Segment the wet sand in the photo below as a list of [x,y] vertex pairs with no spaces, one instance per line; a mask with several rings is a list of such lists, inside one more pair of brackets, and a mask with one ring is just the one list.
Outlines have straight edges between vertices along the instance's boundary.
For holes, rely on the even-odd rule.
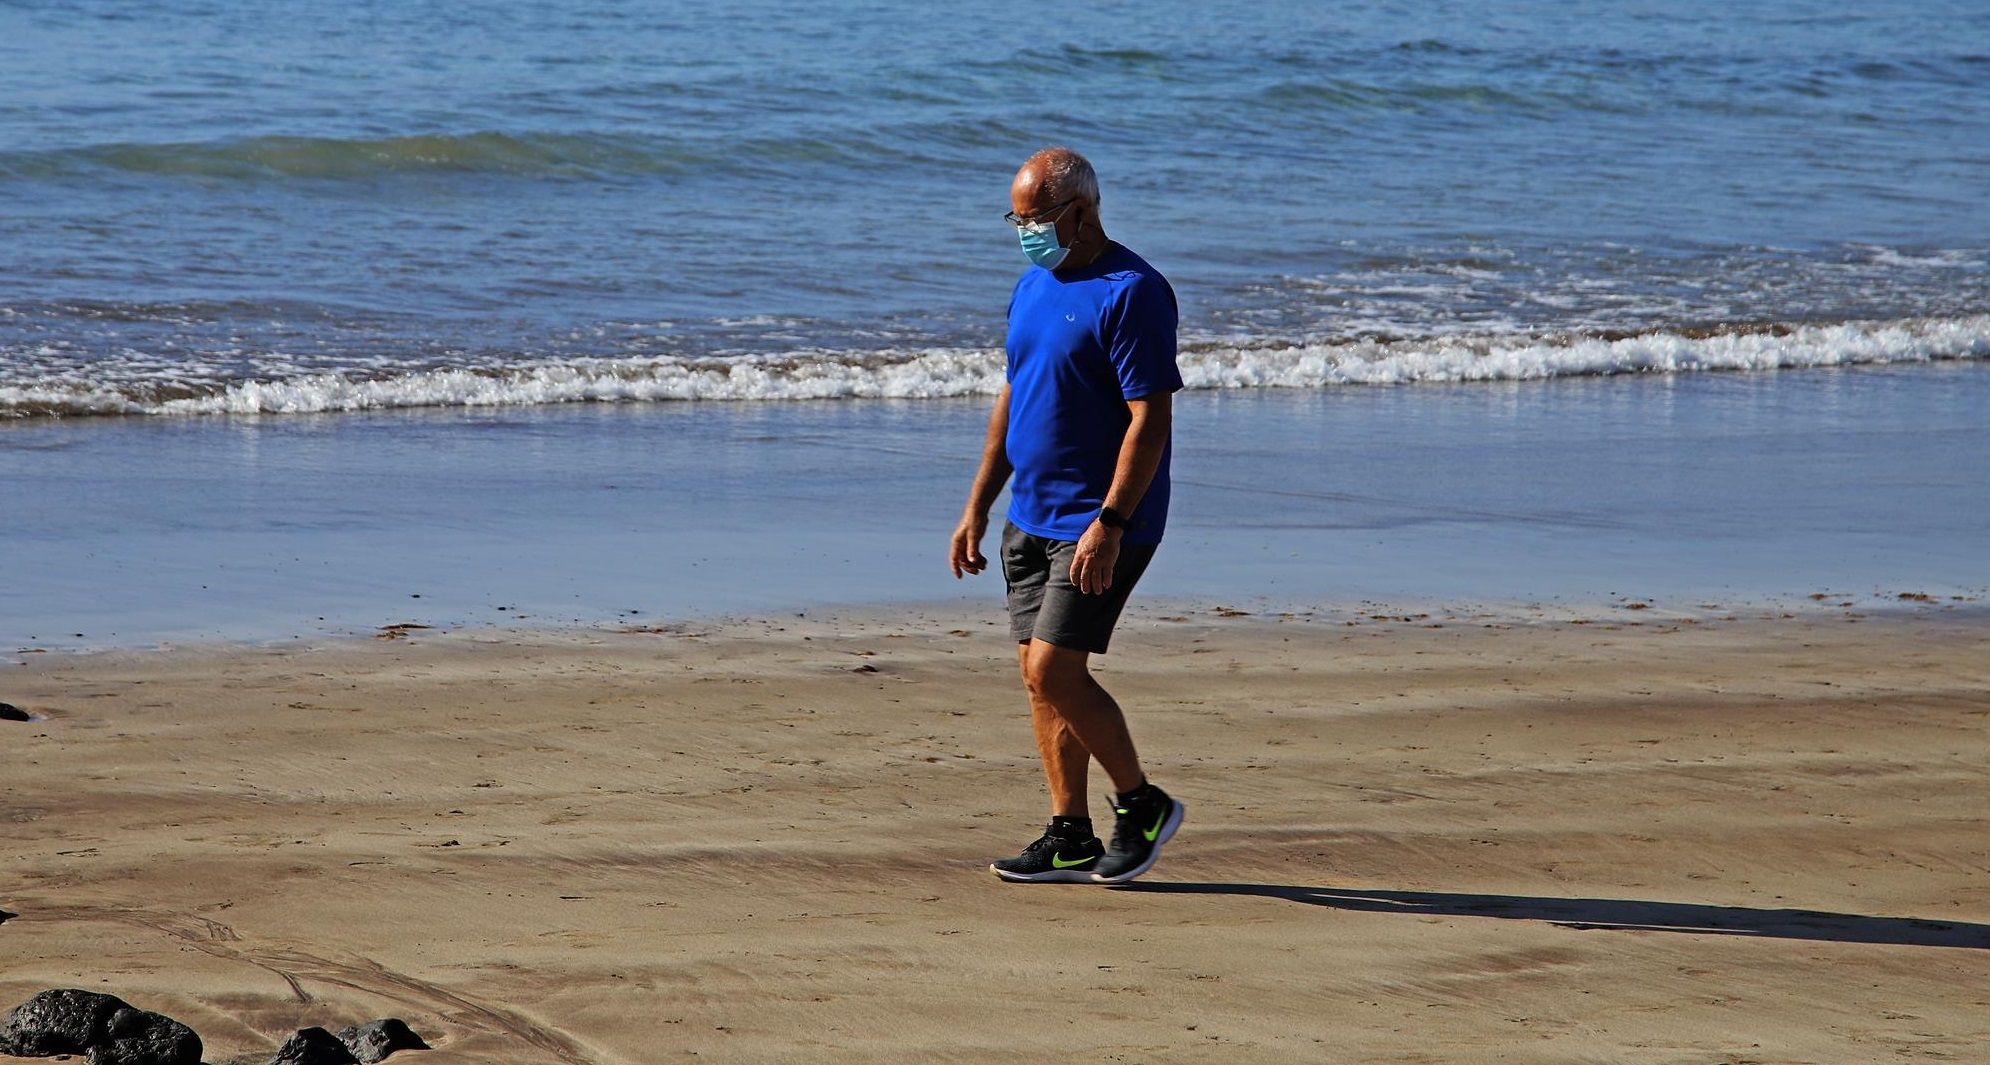
[[[578,404],[535,408],[253,418],[0,419],[0,646],[65,650],[352,635],[389,621],[546,629],[638,619],[774,615],[835,605],[938,602],[979,610],[1001,589],[950,577],[943,554],[982,446],[989,405],[981,398],[901,402]],[[1982,531],[1990,525],[1990,478],[1957,457],[1990,453],[1990,361],[1835,371],[1568,379],[1522,385],[1187,391],[1177,398],[1173,499],[1166,540],[1139,597],[1222,600],[1260,612],[1377,600],[1593,603],[1621,595],[1664,596],[1662,605],[1794,599],[1822,590],[1892,601],[1900,592],[1990,597]]]
[[51,985],[101,988],[194,1025],[214,1062],[263,1059],[292,1027],[401,1015],[436,1046],[428,1064],[988,1060],[1047,1056],[1133,1062],[1845,1062],[1970,1059],[1990,1036],[1990,788],[1990,622],[1930,605],[1887,614],[1599,611],[1590,616],[1233,616],[1209,606],[1136,612],[1101,672],[1131,712],[1153,776],[1188,802],[1190,819],[1162,862],[1137,889],[1002,885],[984,867],[1032,838],[1042,819],[1040,782],[1007,643],[991,612],[945,608],[570,634],[421,630],[316,648],[32,655],[0,672],[0,697],[46,717],[0,728],[0,910],[0,1008]]

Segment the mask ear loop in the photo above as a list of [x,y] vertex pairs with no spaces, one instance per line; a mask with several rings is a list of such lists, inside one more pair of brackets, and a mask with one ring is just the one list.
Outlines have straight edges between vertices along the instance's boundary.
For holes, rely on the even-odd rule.
[[[1098,226],[1095,214],[1088,214],[1086,218],[1080,222],[1074,232],[1073,243],[1068,247],[1075,248],[1083,239],[1083,234],[1088,226],[1104,235],[1102,227]],[[1074,206],[1088,208],[1092,205],[1081,203]]]

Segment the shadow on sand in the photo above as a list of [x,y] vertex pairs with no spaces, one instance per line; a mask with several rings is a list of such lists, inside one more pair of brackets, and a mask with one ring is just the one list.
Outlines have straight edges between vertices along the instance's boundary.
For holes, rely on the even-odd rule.
[[1990,949],[1990,925],[1984,924],[1787,909],[1769,909],[1613,899],[1547,897],[1231,883],[1134,882],[1119,890],[1159,893],[1257,896],[1347,910],[1542,921],[1569,928],[1699,933],[1837,942]]

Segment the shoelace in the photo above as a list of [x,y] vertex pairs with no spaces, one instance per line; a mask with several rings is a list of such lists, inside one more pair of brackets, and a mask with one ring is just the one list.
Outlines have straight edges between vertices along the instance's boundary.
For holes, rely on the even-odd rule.
[[1089,841],[1062,837],[1047,832],[1025,848],[1025,855],[1047,851],[1055,855],[1068,846],[1075,851],[1081,851]]

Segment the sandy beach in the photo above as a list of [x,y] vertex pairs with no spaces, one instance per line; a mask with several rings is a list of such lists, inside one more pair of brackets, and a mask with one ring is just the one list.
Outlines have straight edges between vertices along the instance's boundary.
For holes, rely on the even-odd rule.
[[1134,889],[1002,885],[984,867],[1032,837],[1041,821],[1040,783],[1007,643],[992,610],[914,609],[611,632],[412,631],[312,648],[29,655],[0,674],[0,697],[42,717],[0,724],[0,910],[0,1008],[53,985],[104,989],[193,1025],[215,1063],[263,1059],[290,1029],[401,1015],[431,1041],[431,1064],[977,1060],[1048,1055],[1128,1062],[1843,1062],[1976,1059],[1990,1033],[1990,850],[1984,770],[1990,701],[1990,627],[1966,610],[1908,604],[1894,612],[1613,609],[1590,613],[1243,615],[1206,605],[1136,610],[1101,671],[1132,714],[1153,774],[1189,803],[1189,821],[1154,872]]

